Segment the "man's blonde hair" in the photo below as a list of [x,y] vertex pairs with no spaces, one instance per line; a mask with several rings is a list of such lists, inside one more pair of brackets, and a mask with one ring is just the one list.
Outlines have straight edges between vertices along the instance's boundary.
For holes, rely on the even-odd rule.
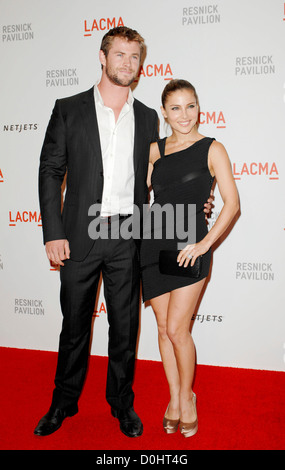
[[129,28],[125,26],[120,26],[112,29],[107,32],[104,36],[102,40],[100,49],[104,52],[106,58],[113,42],[114,38],[118,37],[125,40],[130,41],[134,41],[138,42],[140,47],[141,53],[141,58],[145,50],[145,45],[143,37],[135,30]]

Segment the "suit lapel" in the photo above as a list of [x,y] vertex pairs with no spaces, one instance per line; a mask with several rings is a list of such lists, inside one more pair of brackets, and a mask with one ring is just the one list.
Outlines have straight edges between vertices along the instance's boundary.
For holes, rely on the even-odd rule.
[[[100,139],[94,99],[94,89],[93,87],[84,94],[82,100],[80,109],[85,129],[93,151],[102,170],[103,170],[103,166]],[[140,159],[140,152],[143,147],[144,126],[145,124],[143,114],[136,99],[135,98],[134,103],[135,134],[134,132],[134,152],[133,156],[134,166],[134,171],[137,172]]]
[[140,152],[143,147],[144,129],[145,122],[144,121],[143,114],[140,109],[137,100],[134,100],[134,109],[135,125],[134,146],[134,171],[136,172],[138,168],[138,165],[140,161]]
[[93,87],[85,93],[83,97],[80,111],[83,119],[85,129],[91,144],[92,149],[102,168],[103,169],[101,146],[98,125],[95,106],[94,95],[94,89]]

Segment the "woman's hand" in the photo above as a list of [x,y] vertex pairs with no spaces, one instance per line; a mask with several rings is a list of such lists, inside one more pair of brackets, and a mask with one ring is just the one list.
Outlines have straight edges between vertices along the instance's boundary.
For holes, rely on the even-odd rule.
[[213,190],[211,190],[210,195],[207,201],[204,205],[204,211],[206,220],[210,218],[211,218],[213,208],[216,207],[213,205],[214,199],[215,199]]
[[191,261],[191,266],[195,265],[196,258],[204,254],[210,249],[210,245],[203,241],[203,240],[196,244],[187,245],[183,250],[181,250],[177,258],[177,260],[179,264],[179,266],[182,266],[187,267],[190,261]]

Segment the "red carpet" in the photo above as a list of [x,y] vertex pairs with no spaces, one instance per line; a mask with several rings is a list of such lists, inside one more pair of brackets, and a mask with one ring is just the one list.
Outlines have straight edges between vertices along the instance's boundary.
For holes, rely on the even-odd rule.
[[199,422],[199,432],[193,437],[186,439],[178,432],[173,435],[165,435],[162,426],[162,420],[168,401],[167,385],[161,363],[149,361],[137,361],[134,389],[136,394],[135,408],[144,423],[144,432],[141,437],[133,439],[125,437],[119,430],[118,421],[112,417],[104,396],[107,362],[107,358],[91,356],[88,376],[82,396],[79,403],[79,413],[72,418],[66,419],[60,429],[53,435],[42,438],[33,435],[33,430],[39,420],[47,411],[50,404],[57,353],[0,348],[1,398],[0,450],[172,450],[182,451],[201,450],[285,450],[285,406],[284,402],[285,374],[281,372],[259,371],[198,365],[194,389],[197,395],[197,406]]

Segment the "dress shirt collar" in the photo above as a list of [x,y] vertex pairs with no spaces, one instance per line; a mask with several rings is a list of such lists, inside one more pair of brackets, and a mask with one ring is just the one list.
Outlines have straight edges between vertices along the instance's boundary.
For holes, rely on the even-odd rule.
[[[100,103],[103,107],[105,106],[101,95],[98,88],[99,81],[95,84],[94,89],[94,94],[95,102],[96,104]],[[128,97],[126,103],[131,107],[132,107],[134,100],[133,94],[131,90],[131,88],[129,88],[129,92]]]

